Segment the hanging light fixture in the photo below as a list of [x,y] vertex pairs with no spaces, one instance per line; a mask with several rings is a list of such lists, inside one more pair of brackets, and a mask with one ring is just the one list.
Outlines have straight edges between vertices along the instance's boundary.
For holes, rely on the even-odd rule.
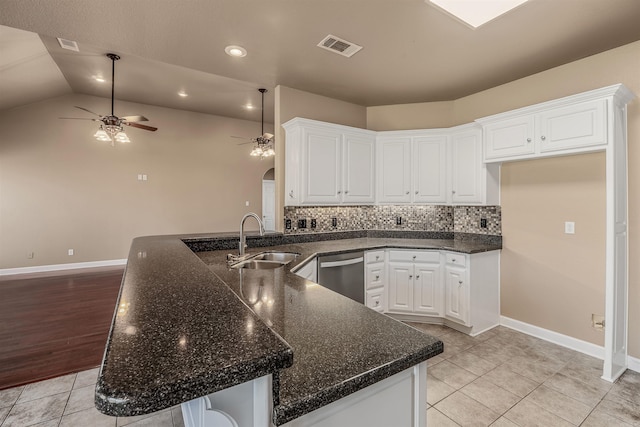
[[273,142],[273,134],[267,133],[264,132],[264,94],[268,90],[264,88],[260,88],[259,91],[262,95],[262,108],[261,125],[262,135],[254,139],[255,145],[249,155],[262,158],[274,156],[275,152]]

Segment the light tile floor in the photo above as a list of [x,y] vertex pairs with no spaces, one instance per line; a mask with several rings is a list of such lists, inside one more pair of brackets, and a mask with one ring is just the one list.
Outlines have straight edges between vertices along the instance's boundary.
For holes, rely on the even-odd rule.
[[[523,427],[534,426],[554,427],[561,426],[607,427],[612,426],[640,426],[640,374],[629,370],[614,384],[601,380],[602,361],[500,326],[477,337],[471,337],[443,326],[411,323],[416,328],[440,338],[445,344],[445,353],[428,360],[427,423],[430,427],[469,426]],[[134,417],[109,417],[98,412],[94,407],[93,398],[98,368],[23,386],[0,391],[0,427],[29,426],[47,427],[66,426],[117,427],[123,426],[184,427],[180,406],[144,416]]]

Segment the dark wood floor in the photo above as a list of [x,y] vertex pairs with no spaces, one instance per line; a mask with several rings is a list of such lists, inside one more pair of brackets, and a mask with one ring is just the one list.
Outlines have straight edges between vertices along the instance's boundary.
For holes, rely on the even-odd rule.
[[0,390],[11,387],[99,366],[101,361],[124,269],[120,268],[105,271],[76,273],[46,277],[24,277],[16,276],[0,279]]

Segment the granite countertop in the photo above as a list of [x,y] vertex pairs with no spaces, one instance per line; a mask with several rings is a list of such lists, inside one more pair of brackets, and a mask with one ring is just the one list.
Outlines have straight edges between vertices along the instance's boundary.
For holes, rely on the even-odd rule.
[[[415,239],[368,237],[291,244],[292,237],[275,234],[262,239],[249,238],[250,246],[270,245],[266,250],[280,250],[301,253],[297,259],[285,267],[272,270],[228,269],[225,257],[238,242],[226,236],[162,236],[138,238],[133,241],[96,390],[96,407],[108,415],[127,416],[154,412],[268,374],[274,377],[274,424],[280,425],[392,375],[442,352],[442,342],[290,272],[317,253],[332,253],[389,247],[424,249],[443,249],[466,253],[501,249],[495,242],[460,241],[456,239]],[[247,252],[258,252],[262,249],[251,248]]]

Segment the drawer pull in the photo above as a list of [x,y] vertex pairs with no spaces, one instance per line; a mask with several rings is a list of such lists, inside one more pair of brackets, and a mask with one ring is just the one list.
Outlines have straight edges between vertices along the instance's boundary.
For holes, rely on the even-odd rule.
[[455,263],[456,261],[456,259],[454,258],[452,258],[452,262]]
[[415,260],[417,256],[415,255],[413,255],[413,259]]
[[376,281],[379,280],[379,275],[376,275],[375,278]]
[[419,279],[421,277],[418,275],[417,274],[416,279]]
[[375,305],[378,306],[379,305],[379,301],[375,301]]
[[413,275],[409,275],[409,279],[412,279]]
[[460,280],[458,283],[460,284],[458,286],[460,287],[463,283],[464,282]]
[[375,255],[377,256],[375,258],[377,262],[379,259],[379,255]]

